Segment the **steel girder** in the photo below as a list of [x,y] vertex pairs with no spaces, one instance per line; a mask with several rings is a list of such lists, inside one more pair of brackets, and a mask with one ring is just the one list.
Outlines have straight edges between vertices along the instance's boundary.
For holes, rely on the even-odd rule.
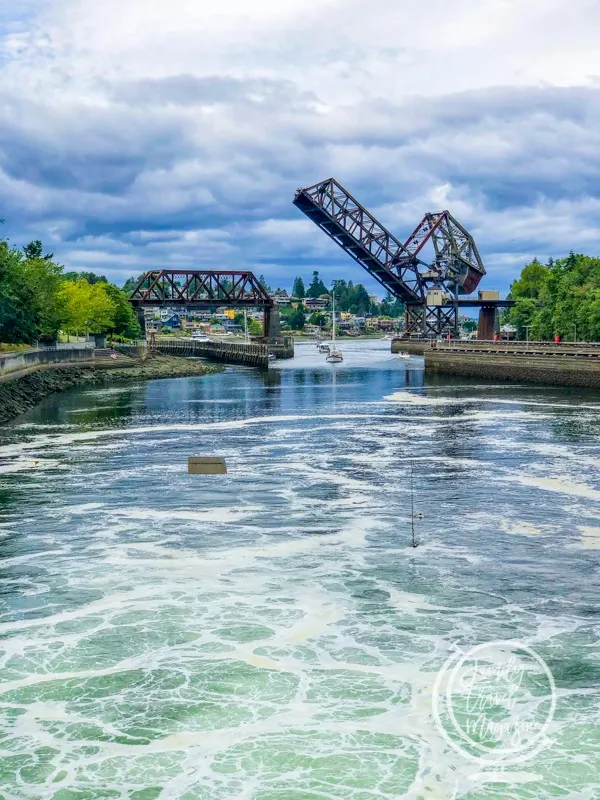
[[132,305],[139,307],[148,306],[183,305],[198,307],[209,307],[223,305],[234,307],[257,307],[267,309],[273,308],[274,303],[256,277],[251,271],[171,270],[162,269],[147,272],[139,282],[129,298]]
[[474,241],[468,231],[446,210],[441,212],[427,213],[405,243],[405,249],[414,256],[418,255],[429,240],[433,243],[435,258],[428,268],[438,276],[431,279],[433,283],[445,284],[461,293],[469,294],[474,291],[485,273],[485,268]]
[[415,306],[407,305],[405,311],[405,326],[404,333],[409,336],[416,336],[420,338],[438,337],[449,333],[453,337],[458,335],[458,308],[453,304],[442,306]]
[[425,302],[425,286],[418,269],[419,260],[410,253],[401,242],[388,231],[354,198],[335,179],[331,178],[308,188],[298,190],[293,201],[295,205],[387,289],[395,296],[406,302]]
[[[406,332],[423,336],[443,334],[448,331],[457,332],[457,310],[452,300],[446,306],[427,306],[427,293],[429,288],[440,288],[454,297],[473,292],[486,272],[473,238],[466,229],[447,211],[427,213],[404,244],[388,231],[335,179],[330,178],[313,186],[297,190],[293,203],[374,277],[378,282],[406,304]],[[433,245],[434,259],[429,265],[419,257],[428,241]]]

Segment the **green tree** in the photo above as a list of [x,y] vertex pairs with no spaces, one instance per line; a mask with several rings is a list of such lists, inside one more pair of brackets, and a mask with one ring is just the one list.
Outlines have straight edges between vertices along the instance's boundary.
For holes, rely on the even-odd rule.
[[107,327],[106,331],[111,334],[131,339],[138,339],[141,335],[141,329],[138,320],[128,299],[128,295],[124,291],[113,284],[107,282],[102,286],[113,304],[114,308],[112,324]]
[[297,298],[302,299],[305,297],[306,292],[304,283],[302,277],[299,276],[295,278],[293,286],[292,295]]
[[107,332],[114,328],[115,306],[107,290],[107,285],[102,282],[91,284],[81,279],[75,282],[67,281],[63,282],[62,292],[65,300],[66,314],[64,329],[69,333],[77,334],[102,333]]
[[43,251],[43,246],[41,240],[34,240],[24,247],[22,248],[26,259],[34,260],[37,259],[52,260],[54,255],[53,253],[42,255]]
[[319,277],[319,273],[315,270],[313,273],[313,277],[308,289],[305,295],[311,298],[317,298],[323,295],[328,293],[327,288],[323,282]]
[[566,258],[551,260],[544,266],[535,261],[525,266],[518,280],[511,285],[511,296],[518,301],[509,313],[509,321],[517,327],[519,337],[524,338],[526,325],[531,327],[530,338],[548,340],[559,334],[563,339],[573,339],[576,335],[579,340],[600,341],[600,259],[571,252]]
[[72,271],[64,273],[63,278],[70,281],[75,281],[82,279],[93,285],[94,283],[101,282],[108,283],[107,278],[102,275],[98,275],[92,272],[84,271],[79,272]]
[[548,279],[551,273],[549,268],[543,265],[535,258],[534,261],[524,267],[519,278],[511,284],[509,297],[516,300],[523,298],[540,299],[544,293],[547,287]]
[[249,335],[254,336],[262,336],[263,330],[261,323],[257,320],[249,317],[248,320],[248,329]]
[[271,292],[272,290],[271,286],[268,284],[263,274],[262,273],[259,277],[259,282],[267,292]]
[[305,323],[305,314],[301,309],[297,309],[288,319],[289,325],[292,330],[303,330]]
[[14,248],[10,248],[6,241],[0,239],[0,341],[10,344],[23,343],[31,343],[35,340],[37,332],[35,322],[33,296],[31,289],[25,282],[22,270],[22,254]]
[[128,296],[132,295],[131,294],[144,277],[145,273],[142,273],[136,277],[130,276],[125,282],[122,288],[123,292]]

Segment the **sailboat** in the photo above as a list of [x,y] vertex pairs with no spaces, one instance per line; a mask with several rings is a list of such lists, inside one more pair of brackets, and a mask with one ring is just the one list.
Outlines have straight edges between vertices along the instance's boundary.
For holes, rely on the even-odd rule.
[[330,363],[338,363],[343,361],[343,356],[341,352],[336,348],[335,335],[335,294],[333,291],[332,296],[332,342],[331,349],[330,353],[326,356],[326,361]]

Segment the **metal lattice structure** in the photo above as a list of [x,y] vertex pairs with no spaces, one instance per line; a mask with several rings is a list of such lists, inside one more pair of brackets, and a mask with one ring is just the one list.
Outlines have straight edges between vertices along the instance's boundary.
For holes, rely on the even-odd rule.
[[132,305],[139,307],[150,306],[181,305],[200,308],[226,305],[232,307],[255,307],[269,309],[273,308],[274,303],[256,277],[251,271],[172,270],[162,269],[147,272],[139,282],[129,298]]
[[[386,229],[335,179],[330,178],[311,187],[298,190],[293,201],[295,205],[391,293],[406,304],[405,328],[407,333],[428,336],[449,332],[456,333],[458,326],[458,314],[455,302],[458,295],[473,292],[486,272],[474,241],[466,229],[447,211],[426,214],[404,244]],[[433,288],[439,290],[444,298],[442,303],[428,304],[428,295]],[[426,243],[433,245],[434,259],[429,264],[421,258]]]
[[262,308],[264,312],[263,332],[265,337],[269,337],[273,331],[278,332],[279,324],[274,302],[254,274],[250,271],[174,270],[162,269],[147,272],[138,283],[129,299],[136,310],[143,331],[145,328],[144,307],[183,306],[194,308],[215,308],[219,306],[226,306],[230,308]]

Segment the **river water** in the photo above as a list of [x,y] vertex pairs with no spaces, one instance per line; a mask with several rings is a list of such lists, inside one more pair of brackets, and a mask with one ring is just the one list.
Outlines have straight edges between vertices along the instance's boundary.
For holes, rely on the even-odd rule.
[[[63,393],[0,430],[0,664],[0,795],[5,798],[175,800],[390,800],[398,798],[561,798],[591,800],[600,796],[600,678],[598,569],[600,565],[600,396],[593,392],[424,376],[420,357],[404,361],[389,354],[389,342],[344,342],[345,363],[328,367],[310,344],[297,345],[295,360],[277,363],[266,372],[230,367],[223,374]],[[435,722],[431,699],[442,664],[458,650],[507,640],[523,642],[544,661],[555,681],[556,710],[551,720],[542,669],[521,681],[519,710],[538,723],[548,718],[543,745],[523,761],[494,766],[471,759],[444,734],[447,707]],[[218,453],[227,459],[228,476],[189,476],[187,457]],[[416,548],[411,547],[411,463],[413,474]]]

